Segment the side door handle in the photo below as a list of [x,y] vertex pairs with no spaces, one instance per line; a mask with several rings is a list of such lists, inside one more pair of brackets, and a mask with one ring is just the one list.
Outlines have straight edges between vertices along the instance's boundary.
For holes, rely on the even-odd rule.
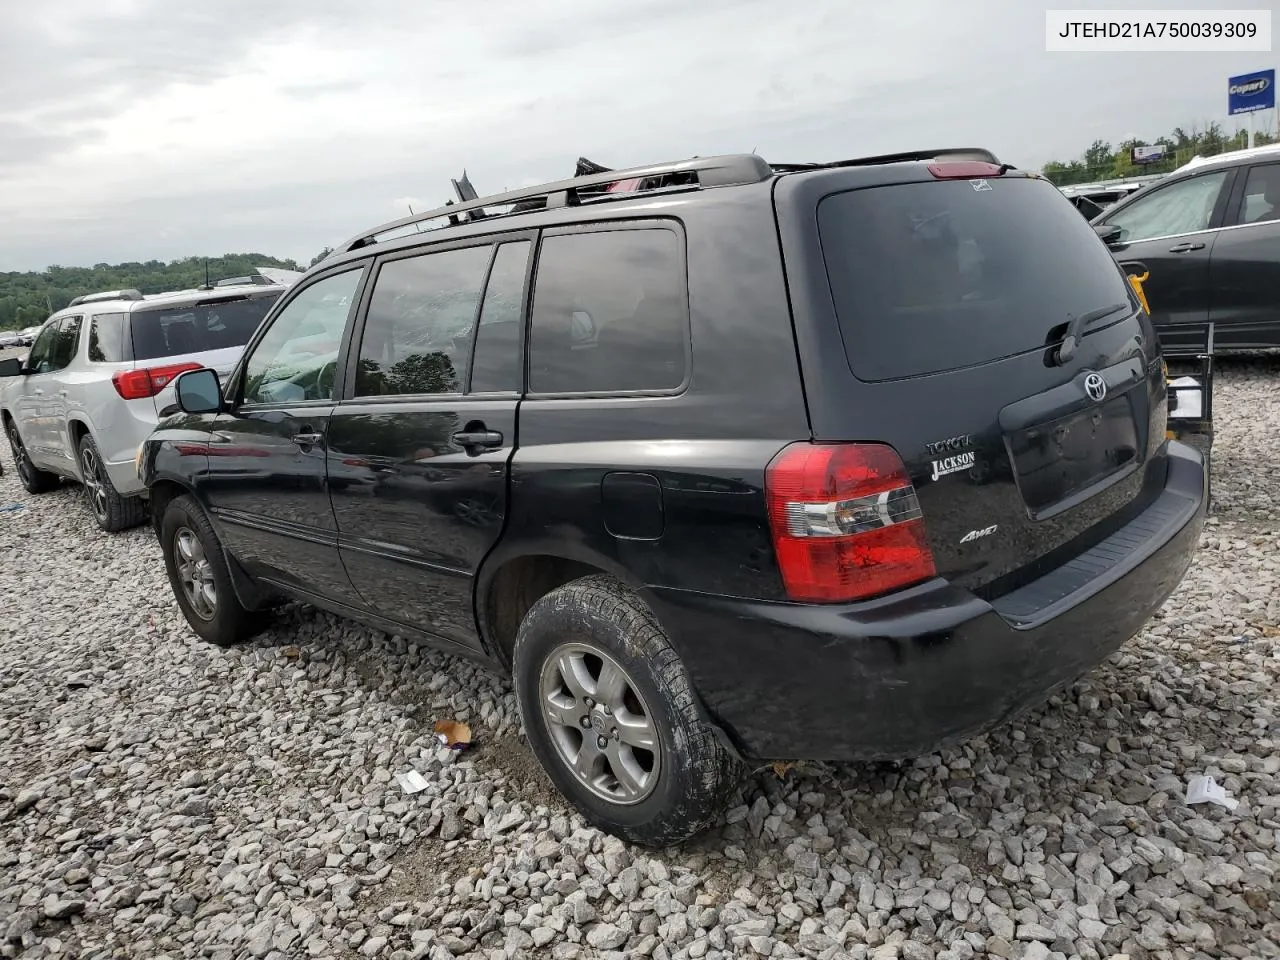
[[39,396],[43,396],[44,392],[43,388],[37,387],[33,389],[33,393]]
[[503,442],[503,436],[500,432],[488,430],[482,425],[468,425],[468,429],[452,434],[451,441],[467,450],[500,447]]
[[1183,253],[1203,249],[1205,245],[1204,243],[1196,243],[1184,242],[1169,248],[1169,253]]
[[318,445],[323,441],[323,435],[304,428],[304,430],[292,436],[292,441],[302,447],[306,447]]
[[59,396],[65,398],[69,396],[69,391],[65,389],[59,391]]

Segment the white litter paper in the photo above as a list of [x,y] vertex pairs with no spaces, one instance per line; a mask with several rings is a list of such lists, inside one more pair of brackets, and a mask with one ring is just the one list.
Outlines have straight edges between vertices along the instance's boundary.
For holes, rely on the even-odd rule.
[[1234,811],[1239,805],[1239,801],[1229,796],[1224,787],[1216,783],[1213,777],[1205,775],[1192,777],[1188,783],[1186,798],[1186,803],[1190,805],[1200,803],[1213,803],[1224,807],[1230,811]]
[[407,794],[414,794],[423,790],[429,785],[428,781],[416,770],[412,769],[404,773],[396,774],[396,779],[403,791]]
[[1174,409],[1169,412],[1170,418],[1185,419],[1199,419],[1202,415],[1202,390],[1198,380],[1188,376],[1171,381],[1169,385],[1173,389],[1173,397],[1175,402]]

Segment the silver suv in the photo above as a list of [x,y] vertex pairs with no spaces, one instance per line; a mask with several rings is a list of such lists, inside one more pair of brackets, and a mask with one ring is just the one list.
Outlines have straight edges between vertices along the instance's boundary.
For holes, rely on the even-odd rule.
[[0,360],[0,413],[20,479],[29,494],[41,493],[56,486],[61,476],[83,483],[95,519],[104,530],[116,531],[140,524],[146,517],[143,486],[137,476],[135,457],[140,445],[175,401],[172,380],[184,370],[208,367],[223,375],[229,373],[262,318],[288,285],[258,281],[146,296],[133,289],[81,296],[46,320],[25,359]]

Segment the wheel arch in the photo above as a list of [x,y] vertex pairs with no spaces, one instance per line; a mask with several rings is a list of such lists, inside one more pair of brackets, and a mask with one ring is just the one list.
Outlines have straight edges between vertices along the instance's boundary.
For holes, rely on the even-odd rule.
[[581,545],[552,542],[532,542],[505,548],[500,547],[488,556],[477,575],[473,598],[478,629],[487,653],[509,672],[516,633],[528,609],[539,599],[563,584],[591,575],[608,574],[643,595],[643,585],[616,560]]

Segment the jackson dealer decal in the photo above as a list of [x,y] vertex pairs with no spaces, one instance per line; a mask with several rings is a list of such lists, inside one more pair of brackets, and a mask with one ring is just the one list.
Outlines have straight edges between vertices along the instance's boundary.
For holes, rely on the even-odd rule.
[[936,481],[942,476],[963,471],[971,468],[975,465],[976,457],[975,453],[971,451],[938,460],[932,460],[932,480]]

